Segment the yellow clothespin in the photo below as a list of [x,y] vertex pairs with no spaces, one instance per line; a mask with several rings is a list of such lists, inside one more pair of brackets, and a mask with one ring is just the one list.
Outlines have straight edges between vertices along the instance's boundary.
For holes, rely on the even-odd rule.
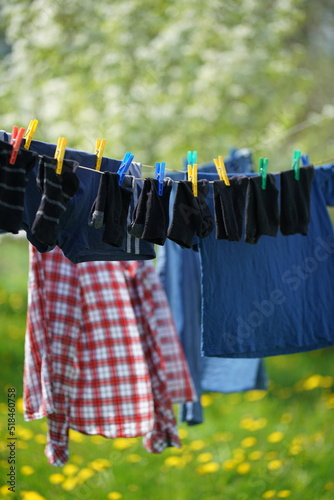
[[99,170],[100,172],[103,155],[104,150],[106,142],[106,139],[96,139],[95,148],[95,153],[97,157],[96,162],[95,170]]
[[67,138],[62,138],[61,136],[58,140],[55,155],[54,157],[57,159],[56,174],[61,174],[62,172],[63,163],[67,141]]
[[32,139],[38,124],[38,120],[36,119],[32,120],[31,120],[27,129],[24,135],[25,141],[24,148],[28,150],[30,146],[31,142]]
[[218,173],[219,179],[224,181],[227,186],[231,185],[230,184],[227,174],[225,165],[222,156],[218,156],[218,161],[217,159],[213,159],[215,165]]
[[188,151],[188,181],[192,181],[192,188],[193,194],[196,198],[198,196],[197,175],[198,166],[197,163],[197,153],[196,151],[190,152],[192,151]]

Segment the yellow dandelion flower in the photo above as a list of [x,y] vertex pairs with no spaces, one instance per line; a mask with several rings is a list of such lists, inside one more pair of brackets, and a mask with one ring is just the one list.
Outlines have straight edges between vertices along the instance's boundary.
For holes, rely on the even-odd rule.
[[321,382],[321,387],[324,388],[328,388],[332,387],[332,386],[334,382],[334,378],[331,376],[323,376]]
[[76,478],[78,482],[82,483],[93,476],[95,471],[87,467],[80,470],[77,475]]
[[65,476],[62,474],[58,473],[54,473],[49,476],[49,482],[52,484],[58,484],[62,483],[65,479]]
[[22,414],[24,413],[24,405],[23,398],[18,398],[16,402],[16,408],[17,412],[18,412]]
[[65,475],[69,476],[73,476],[79,469],[77,465],[71,464],[65,464],[62,470]]
[[267,393],[267,391],[259,390],[253,390],[246,392],[244,396],[246,401],[253,402],[260,400],[266,397]]
[[295,445],[291,445],[289,449],[289,454],[293,455],[297,455],[301,453],[303,451],[303,447],[301,445],[297,444]]
[[213,455],[211,453],[205,452],[207,453],[202,453],[198,455],[197,460],[199,462],[203,463],[211,461],[213,459]]
[[107,496],[108,499],[111,500],[120,500],[123,496],[120,492],[114,491],[112,492],[110,492]]
[[17,434],[20,438],[24,440],[28,440],[32,438],[33,437],[33,433],[30,429],[26,429],[21,427],[18,427],[17,430]]
[[219,464],[215,462],[209,462],[197,467],[196,472],[201,475],[211,473],[213,473],[219,470]]
[[262,429],[267,426],[268,422],[269,421],[265,418],[263,417],[259,419],[254,423],[256,423],[256,427],[255,431],[256,430]]
[[275,471],[280,469],[283,465],[282,461],[277,459],[278,460],[273,460],[268,463],[268,469],[272,471]]
[[270,499],[274,497],[276,493],[276,490],[268,490],[262,494],[262,498],[266,499]]
[[185,454],[184,454],[182,458],[185,465],[193,460],[193,458],[194,458],[192,454],[188,453],[187,453]]
[[210,406],[213,402],[213,399],[211,395],[206,394],[202,394],[201,399],[200,397],[201,405],[204,407]]
[[325,484],[324,487],[325,490],[330,490],[334,488],[334,482],[329,482]]
[[266,453],[265,458],[265,459],[269,461],[273,460],[278,457],[278,452],[276,451],[270,451]]
[[256,437],[250,436],[245,438],[241,441],[241,446],[245,448],[249,448],[255,445],[257,441]]
[[312,440],[315,442],[320,442],[324,440],[324,433],[321,431],[316,432],[312,437]]
[[280,431],[276,431],[268,435],[267,440],[270,443],[276,443],[281,441],[284,437],[284,433]]
[[220,441],[224,442],[228,442],[232,440],[233,438],[233,434],[230,432],[218,432],[213,435],[213,440],[218,442]]
[[305,381],[304,379],[303,388],[305,390],[312,390],[321,386],[322,380],[322,376],[317,374],[314,374],[306,379]]
[[0,495],[3,497],[10,494],[10,491],[8,489],[8,485],[5,485],[0,487]]
[[223,462],[222,467],[225,470],[231,470],[235,468],[238,463],[236,460],[232,459],[228,459]]
[[35,472],[33,468],[34,467],[32,467],[28,465],[24,465],[26,466],[22,466],[20,470],[23,475],[27,475],[27,476],[31,475]]
[[293,419],[293,415],[290,413],[284,413],[281,417],[280,422],[284,424],[290,424]]
[[74,429],[70,429],[69,434],[69,439],[72,441],[79,443],[83,442],[85,438],[84,439],[84,435],[78,432],[73,430]]
[[91,469],[99,471],[112,466],[112,464],[110,460],[102,458],[98,458],[88,464],[88,465]]
[[71,477],[67,477],[62,483],[61,485],[64,490],[66,491],[70,491],[77,487],[78,483],[77,478]]
[[178,432],[179,432],[179,435],[180,439],[185,439],[187,437],[189,433],[188,432],[185,428],[180,428]]
[[189,448],[195,451],[198,450],[196,451],[200,450],[206,446],[205,442],[202,440],[195,440],[191,442],[190,441]]
[[254,422],[253,418],[249,417],[244,417],[240,422],[240,427],[247,430],[251,430],[252,427]]
[[77,464],[81,465],[83,461],[83,457],[79,455],[72,455],[72,461]]
[[38,492],[34,491],[22,491],[20,492],[23,500],[46,500],[45,497],[41,496]]
[[263,456],[263,452],[259,450],[257,450],[252,452],[251,452],[248,457],[250,460],[254,461],[258,460]]
[[182,466],[182,458],[178,456],[170,456],[165,459],[164,464],[169,467],[178,467]]
[[131,447],[137,443],[137,439],[135,438],[120,438],[122,437],[114,439],[113,443],[113,447],[118,450],[124,450]]
[[278,492],[277,495],[278,498],[288,498],[291,494],[291,490],[282,490]]
[[34,436],[34,440],[39,444],[46,444],[47,440],[45,435],[41,434],[37,434]]
[[136,454],[129,454],[126,458],[127,461],[131,463],[137,463],[141,461],[142,459],[142,457],[140,455]]
[[334,395],[330,395],[326,400],[325,403],[326,409],[333,409],[334,407]]
[[93,435],[89,437],[92,443],[97,445],[104,444],[106,438],[100,435]]
[[245,462],[240,463],[237,468],[237,473],[243,475],[243,474],[247,474],[251,469],[251,465],[250,463],[245,461]]

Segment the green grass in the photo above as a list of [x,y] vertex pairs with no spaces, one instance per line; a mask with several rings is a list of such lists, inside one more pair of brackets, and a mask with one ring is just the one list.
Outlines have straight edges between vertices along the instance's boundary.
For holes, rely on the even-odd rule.
[[141,438],[109,440],[98,436],[90,437],[71,431],[69,463],[63,467],[54,467],[48,464],[44,451],[46,432],[46,420],[24,422],[22,412],[22,389],[27,278],[28,248],[25,239],[1,236],[0,241],[0,269],[1,399],[0,408],[2,485],[5,485],[8,470],[6,442],[7,436],[7,387],[16,387],[18,402],[17,408],[16,493],[6,492],[6,485],[0,489],[0,497],[31,500],[103,499],[193,500],[250,500],[266,498],[289,498],[295,500],[329,500],[334,498],[333,450],[334,434],[334,376],[332,348],[294,355],[268,358],[266,364],[271,382],[268,392],[256,391],[239,394],[205,394],[202,401],[205,406],[205,423],[191,428],[183,424],[179,426],[183,446],[181,450],[169,449],[158,455],[149,454],[142,446]]

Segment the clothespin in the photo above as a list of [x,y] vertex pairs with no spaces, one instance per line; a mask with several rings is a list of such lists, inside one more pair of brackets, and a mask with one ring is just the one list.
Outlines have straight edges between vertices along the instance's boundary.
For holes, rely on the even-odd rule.
[[299,168],[299,164],[301,156],[301,151],[299,150],[294,150],[293,155],[292,164],[292,168],[294,171],[294,176],[295,180],[299,180],[300,176]]
[[58,140],[55,155],[54,157],[57,159],[56,174],[60,174],[62,173],[63,163],[67,141],[67,138],[62,138],[61,136]]
[[193,194],[196,198],[198,196],[197,177],[197,171],[198,167],[197,162],[197,151],[188,151],[188,180],[192,182],[192,188]]
[[10,164],[13,165],[15,164],[16,160],[25,130],[24,128],[20,128],[20,129],[16,126],[14,126],[12,130],[11,140],[10,143],[13,146],[11,154],[9,161]]
[[96,139],[95,148],[95,154],[97,157],[96,161],[95,170],[96,170],[100,171],[103,155],[104,150],[106,142],[106,139]]
[[261,187],[264,191],[266,189],[267,177],[267,172],[268,162],[269,162],[268,158],[262,158],[262,156],[259,160],[259,172],[262,178]]
[[155,177],[158,181],[158,193],[161,197],[163,193],[163,189],[164,185],[163,186],[165,171],[165,162],[156,162],[155,169]]
[[307,154],[303,154],[301,155],[301,159],[303,166],[311,165],[310,164],[309,155]]
[[224,182],[228,187],[230,184],[227,174],[225,165],[222,156],[218,156],[218,161],[217,159],[213,159],[215,165],[218,173],[219,179],[224,181]]
[[130,152],[127,152],[124,156],[124,157],[118,170],[117,173],[119,175],[119,179],[118,184],[121,185],[122,185],[125,175],[134,157]]
[[32,139],[38,124],[38,120],[34,119],[35,120],[31,120],[27,129],[23,137],[25,138],[25,141],[24,148],[28,150],[30,146],[31,142]]

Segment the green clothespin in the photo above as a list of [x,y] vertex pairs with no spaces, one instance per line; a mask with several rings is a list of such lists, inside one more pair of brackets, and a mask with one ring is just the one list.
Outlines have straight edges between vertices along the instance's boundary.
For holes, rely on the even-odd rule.
[[294,150],[293,155],[292,164],[292,168],[294,171],[294,177],[297,181],[300,179],[300,175],[299,166],[301,155],[301,151],[299,150]]
[[261,188],[264,190],[266,189],[267,177],[267,171],[269,159],[267,158],[262,158],[262,156],[259,160],[259,172],[262,178]]

